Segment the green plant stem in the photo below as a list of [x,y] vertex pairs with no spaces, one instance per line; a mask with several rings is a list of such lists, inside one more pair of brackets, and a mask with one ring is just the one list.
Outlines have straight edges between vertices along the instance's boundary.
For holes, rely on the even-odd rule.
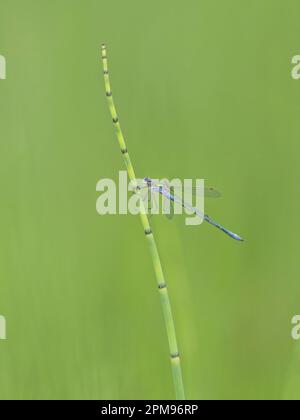
[[[181,368],[180,359],[177,342],[173,317],[167,288],[159,255],[157,247],[145,208],[143,204],[143,200],[140,200],[141,204],[141,210],[140,214],[141,220],[148,244],[152,259],[160,296],[168,338],[171,362],[175,392],[177,400],[184,400],[185,396]],[[110,112],[115,128],[118,141],[126,166],[130,180],[134,182],[136,178],[134,170],[120,125],[113,99],[109,78],[106,46],[102,44],[102,57],[106,95]]]

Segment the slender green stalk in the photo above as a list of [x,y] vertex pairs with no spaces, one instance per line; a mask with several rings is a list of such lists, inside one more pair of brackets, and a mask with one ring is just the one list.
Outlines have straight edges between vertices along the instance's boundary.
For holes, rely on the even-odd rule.
[[[143,204],[143,200],[140,200],[141,204],[141,208],[140,217],[149,247],[152,259],[160,296],[164,317],[168,338],[170,354],[176,399],[181,400],[185,399],[180,360],[176,337],[175,329],[171,307],[168,292],[158,251],[152,230]],[[113,100],[109,77],[106,46],[102,44],[102,57],[106,95],[110,112],[115,128],[118,141],[127,169],[130,180],[134,182],[136,178],[134,170],[120,125],[119,120]]]

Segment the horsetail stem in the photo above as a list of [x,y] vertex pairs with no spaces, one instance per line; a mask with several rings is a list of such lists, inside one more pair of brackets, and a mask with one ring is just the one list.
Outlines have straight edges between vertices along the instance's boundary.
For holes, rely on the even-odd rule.
[[[140,200],[141,204],[141,209],[140,216],[144,231],[151,255],[158,287],[167,333],[169,346],[175,393],[177,400],[184,400],[185,397],[180,360],[173,317],[166,283],[157,247],[145,208],[144,207],[143,200]],[[110,112],[116,132],[117,137],[119,144],[126,166],[130,180],[134,182],[136,178],[134,170],[120,125],[119,120],[114,103],[112,93],[109,76],[107,54],[107,48],[103,43],[102,48],[102,56],[104,80],[107,99]]]

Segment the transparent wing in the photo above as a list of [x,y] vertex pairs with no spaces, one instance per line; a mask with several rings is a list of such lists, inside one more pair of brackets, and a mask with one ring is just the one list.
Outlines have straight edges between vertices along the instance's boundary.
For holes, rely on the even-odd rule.
[[[206,187],[205,186],[204,191],[200,188],[192,187],[187,187],[183,189],[185,190],[184,191],[193,195],[196,196],[204,195],[204,197],[209,198],[219,198],[221,197],[221,193],[213,187]],[[182,189],[180,188],[174,187],[175,194],[182,193]]]
[[158,193],[153,192],[148,190],[148,213],[151,218],[153,216],[151,215],[159,214],[159,208],[158,197]]
[[188,187],[172,185],[167,181],[169,180],[163,180],[161,184],[162,185],[167,189],[171,190],[172,187],[174,193],[179,196],[182,197],[184,192],[185,193],[190,194],[194,196],[203,196],[207,198],[217,198],[221,197],[221,193],[216,189],[215,188],[210,186],[203,189],[199,187]]
[[[205,186],[204,191],[200,188],[192,187],[182,187],[172,186],[165,180],[164,180],[161,185],[170,190],[172,188],[175,194],[179,194],[183,192],[183,188],[185,190],[184,191],[193,195],[196,196],[204,195],[207,198],[217,198],[221,197],[221,193],[216,189],[213,187],[206,187]],[[130,183],[133,189],[137,187],[141,188],[139,189],[144,189],[148,188],[147,182],[143,179],[137,179]]]
[[210,198],[219,198],[221,197],[221,193],[213,187],[205,187],[204,190],[204,196]]
[[[168,201],[168,206],[164,208],[164,213],[166,217],[170,220],[172,220],[174,217],[175,211],[174,206],[174,202],[169,200],[165,198],[164,197],[164,202]],[[170,188],[170,192],[173,196],[175,192],[175,191],[173,187]]]

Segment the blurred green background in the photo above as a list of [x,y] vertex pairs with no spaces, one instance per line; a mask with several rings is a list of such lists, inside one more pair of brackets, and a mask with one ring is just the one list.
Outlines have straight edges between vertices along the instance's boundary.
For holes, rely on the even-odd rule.
[[6,317],[8,339],[0,342],[0,399],[168,399],[174,397],[165,330],[151,260],[139,219],[132,216],[98,216],[95,210],[97,181],[101,178],[118,178],[118,171],[124,168],[106,103],[100,58],[100,44],[107,42],[112,86],[120,119],[138,177],[204,178],[222,192],[222,199],[206,203],[207,212],[246,238],[245,244],[237,243],[209,226],[186,227],[181,216],[172,224],[160,217],[154,219],[154,228],[169,286],[182,360],[187,397],[191,399],[275,399],[300,397],[300,347],[291,338],[291,317],[300,313],[299,253],[299,117],[300,83],[291,78],[291,57],[300,53],[299,26],[300,5],[298,0],[210,0],[178,1],[26,0],[0,0],[0,51],[7,59],[7,81],[0,80],[0,181],[1,195],[0,218],[0,313]]

